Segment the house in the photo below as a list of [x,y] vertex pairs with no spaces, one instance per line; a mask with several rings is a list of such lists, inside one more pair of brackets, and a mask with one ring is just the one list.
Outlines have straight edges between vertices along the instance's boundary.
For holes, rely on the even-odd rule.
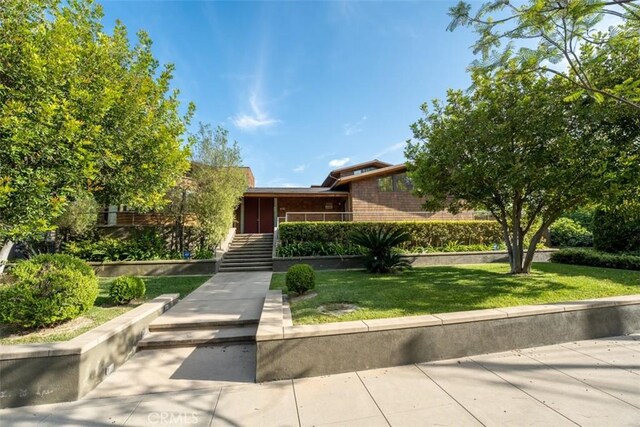
[[[454,215],[444,211],[438,212],[424,212],[421,207],[423,200],[411,194],[412,185],[406,176],[406,164],[394,165],[375,159],[370,161],[330,171],[322,184],[303,188],[261,187],[250,186],[245,193],[243,199],[236,212],[236,227],[239,233],[271,233],[279,223],[290,221],[373,221],[398,220],[453,219]],[[475,212],[464,212],[454,217],[458,219],[475,219]]]

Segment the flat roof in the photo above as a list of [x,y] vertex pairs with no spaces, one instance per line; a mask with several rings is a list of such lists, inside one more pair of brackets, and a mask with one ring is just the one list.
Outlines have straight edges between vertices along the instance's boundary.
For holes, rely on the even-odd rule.
[[340,191],[332,190],[327,187],[254,187],[252,188],[248,188],[245,193],[245,197],[278,196],[291,196],[324,197],[347,197],[349,193],[345,191]]

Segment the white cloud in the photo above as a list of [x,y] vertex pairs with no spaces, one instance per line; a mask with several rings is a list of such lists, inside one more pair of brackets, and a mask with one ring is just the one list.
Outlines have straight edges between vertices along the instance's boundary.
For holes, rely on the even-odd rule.
[[405,142],[400,142],[395,144],[394,144],[387,147],[378,153],[374,155],[374,158],[380,159],[382,157],[387,154],[397,151],[401,149],[405,146]]
[[367,118],[368,117],[364,116],[362,118],[355,123],[348,123],[344,125],[345,133],[346,136],[354,135],[363,131],[363,126],[367,119]]
[[278,120],[270,117],[269,113],[263,110],[258,99],[257,93],[253,92],[250,97],[249,102],[252,112],[252,114],[243,113],[236,115],[232,120],[236,127],[243,130],[254,130],[263,127],[272,125],[278,122]]
[[332,167],[341,167],[343,166],[350,161],[350,158],[346,157],[344,158],[338,159],[334,159],[329,162],[329,166]]
[[307,165],[299,165],[293,169],[293,173],[294,172],[298,173],[304,171],[306,169]]

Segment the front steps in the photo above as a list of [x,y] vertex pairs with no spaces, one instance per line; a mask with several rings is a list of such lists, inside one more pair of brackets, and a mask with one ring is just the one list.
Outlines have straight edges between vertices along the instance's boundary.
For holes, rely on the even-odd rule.
[[138,350],[179,347],[209,346],[213,345],[235,343],[254,343],[257,329],[257,324],[241,326],[232,325],[212,327],[208,326],[204,326],[197,329],[179,329],[152,331],[138,342]]
[[220,265],[219,272],[272,271],[272,265],[273,234],[239,234],[234,237],[229,249],[225,254]]

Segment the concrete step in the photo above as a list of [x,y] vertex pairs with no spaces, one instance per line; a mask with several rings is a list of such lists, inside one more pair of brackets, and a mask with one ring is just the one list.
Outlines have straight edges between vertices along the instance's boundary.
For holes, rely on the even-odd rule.
[[272,266],[249,267],[245,266],[241,267],[228,267],[220,266],[219,271],[220,272],[234,272],[255,271],[272,271]]
[[232,251],[228,251],[225,256],[232,255],[232,256],[236,255],[239,256],[250,255],[271,256],[272,252],[270,249],[268,250],[252,250]]
[[221,269],[223,267],[272,267],[272,261],[268,260],[270,261],[251,262],[253,261],[241,262],[224,262],[220,265]]
[[254,319],[240,320],[242,319],[228,320],[222,320],[214,321],[200,320],[194,318],[193,322],[185,322],[175,323],[163,321],[163,322],[158,321],[158,319],[163,320],[161,315],[153,322],[148,325],[149,332],[174,331],[196,330],[207,329],[213,329],[231,327],[240,327],[257,326],[258,321]]
[[243,254],[231,253],[227,253],[224,255],[224,259],[272,259],[270,251],[267,255],[267,253],[253,253]]
[[257,325],[233,327],[223,327],[211,329],[177,330],[150,333],[138,342],[138,349],[153,349],[175,347],[187,347],[228,343],[247,342],[254,342],[257,329]]
[[264,243],[262,243],[256,244],[258,243],[253,243],[239,244],[233,243],[230,245],[230,249],[233,248],[259,248],[272,247],[273,245],[272,243],[268,242]]
[[240,264],[253,263],[272,263],[272,258],[270,257],[264,257],[262,258],[226,258],[222,261],[221,265],[233,264],[242,263]]

